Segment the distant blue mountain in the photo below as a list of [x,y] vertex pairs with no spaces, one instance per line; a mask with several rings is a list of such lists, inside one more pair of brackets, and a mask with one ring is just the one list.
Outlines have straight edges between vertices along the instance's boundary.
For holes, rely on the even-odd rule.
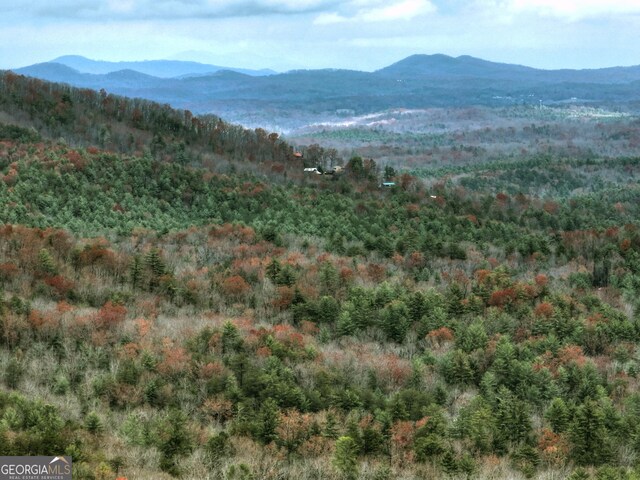
[[408,76],[412,77],[423,76],[438,77],[445,76],[486,77],[499,77],[504,75],[529,74],[536,72],[534,68],[516,65],[492,62],[469,56],[461,56],[456,58],[441,54],[433,55],[413,55],[382,69],[377,71],[378,74],[398,76]]
[[553,70],[537,69],[525,66],[492,62],[469,56],[452,57],[440,54],[434,55],[413,55],[382,69],[378,70],[377,74],[391,77],[404,78],[453,78],[498,79],[529,83],[548,83],[569,82],[592,83],[623,83],[640,80],[640,66],[576,70],[569,69]]
[[82,74],[78,71],[65,65],[58,63],[39,63],[30,66],[13,70],[17,73],[28,76],[39,78],[50,81],[74,84],[74,85],[82,78]]
[[103,88],[121,91],[124,88],[138,88],[142,86],[145,88],[155,88],[160,86],[164,79],[162,79],[129,69],[112,72],[103,75],[84,73],[65,65],[58,63],[41,63],[15,70],[15,72],[23,75],[35,77],[54,82],[62,83],[66,83],[74,86],[97,89]]
[[98,61],[75,55],[60,56],[50,62],[65,65],[83,73],[100,74],[106,74],[124,70],[132,70],[152,76],[162,78],[169,78],[209,74],[222,70],[229,70],[252,76],[274,75],[275,71],[266,69],[256,70],[235,68],[204,64],[190,61],[164,60],[157,60],[121,62]]

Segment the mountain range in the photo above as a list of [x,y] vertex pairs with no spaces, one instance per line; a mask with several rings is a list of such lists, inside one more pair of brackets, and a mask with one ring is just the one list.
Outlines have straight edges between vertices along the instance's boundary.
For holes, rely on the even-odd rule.
[[98,74],[107,74],[125,70],[133,70],[151,76],[162,78],[170,78],[211,74],[221,70],[229,70],[252,76],[258,76],[276,74],[275,70],[265,69],[257,70],[227,67],[190,61],[170,60],[153,60],[122,62],[99,61],[76,55],[68,55],[59,57],[49,62],[61,64],[83,73]]
[[460,107],[477,105],[500,106],[519,104],[551,104],[566,103],[613,104],[633,109],[640,109],[640,66],[582,70],[542,70],[524,66],[492,62],[468,56],[453,57],[437,54],[433,55],[414,55],[374,72],[332,69],[312,70],[297,70],[279,73],[268,70],[243,70],[183,61],[100,62],[76,56],[63,56],[48,62],[17,69],[16,73],[85,88],[102,89],[125,96],[146,98],[198,113],[215,113],[229,120],[251,126],[265,125],[274,128],[294,128],[318,119],[344,114],[361,115],[392,108]]

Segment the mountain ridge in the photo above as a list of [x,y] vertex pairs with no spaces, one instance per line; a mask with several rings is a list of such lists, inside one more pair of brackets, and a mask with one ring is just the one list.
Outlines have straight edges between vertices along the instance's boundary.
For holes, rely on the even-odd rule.
[[106,74],[124,70],[134,70],[152,76],[160,78],[174,78],[186,75],[207,74],[222,70],[230,70],[245,74],[258,76],[276,74],[275,70],[265,69],[248,69],[206,64],[192,61],[172,60],[163,60],[124,61],[116,62],[95,60],[79,55],[64,55],[56,58],[46,63],[56,63],[68,66],[82,73],[99,74]]
[[539,70],[531,67],[493,62],[469,56],[452,57],[438,53],[434,55],[413,55],[374,72],[340,69],[292,70],[288,72],[259,76],[232,69],[201,73],[191,72],[178,77],[162,78],[127,67],[127,63],[114,63],[120,70],[106,74],[86,73],[59,63],[38,64],[15,70],[19,74],[96,90],[104,89],[112,93],[151,100],[190,110],[197,114],[212,113],[249,127],[266,127],[284,131],[298,128],[346,109],[360,115],[396,108],[440,108],[472,106],[502,107],[512,105],[547,105],[573,103],[603,105],[637,109],[640,104],[640,92],[634,82],[640,81],[640,66],[618,67],[590,70]]

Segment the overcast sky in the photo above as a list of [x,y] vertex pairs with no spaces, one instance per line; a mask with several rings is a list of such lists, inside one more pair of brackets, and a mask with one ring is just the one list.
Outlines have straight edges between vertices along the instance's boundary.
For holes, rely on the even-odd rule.
[[76,54],[102,60],[187,59],[233,67],[286,69],[331,67],[370,70],[380,68],[415,53],[443,53],[455,56],[466,54],[490,60],[547,68],[586,68],[640,64],[640,0],[235,0],[0,0],[0,68],[14,68],[50,60],[61,55]]

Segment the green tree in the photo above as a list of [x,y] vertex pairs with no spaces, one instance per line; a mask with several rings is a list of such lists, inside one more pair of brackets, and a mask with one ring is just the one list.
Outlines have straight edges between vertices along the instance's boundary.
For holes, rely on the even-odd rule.
[[178,409],[171,409],[162,420],[158,427],[156,445],[161,454],[160,465],[161,469],[173,475],[179,475],[178,458],[189,453],[192,448],[192,438],[187,425],[187,417],[185,413]]
[[440,371],[448,383],[455,385],[456,384],[463,385],[471,383],[475,375],[470,356],[462,350],[458,349],[449,353],[440,360]]
[[599,465],[606,462],[612,455],[611,440],[608,436],[605,426],[605,420],[603,411],[596,401],[592,400],[586,400],[582,405],[578,406],[575,412],[573,420],[569,427],[569,435],[572,445],[572,458],[580,465]]
[[277,436],[276,430],[279,423],[279,409],[277,404],[273,398],[267,398],[263,403],[258,416],[257,434],[259,439],[265,444],[269,443],[276,440]]
[[45,249],[41,249],[38,254],[38,266],[40,270],[46,274],[51,275],[56,275],[58,271],[56,264],[52,256],[49,251]]
[[526,440],[532,429],[528,405],[517,397],[505,387],[500,387],[497,397],[497,406],[495,415],[498,426],[498,437],[501,445],[506,445],[506,443],[518,444]]
[[167,273],[167,268],[159,250],[157,248],[153,248],[145,255],[145,262],[148,267],[156,278]]
[[330,409],[326,414],[325,423],[322,430],[322,436],[333,439],[338,439],[338,432],[336,416]]
[[224,430],[219,433],[211,436],[205,445],[204,449],[205,453],[205,458],[208,464],[213,467],[222,459],[231,456],[235,454],[235,449],[230,440],[229,436]]
[[224,323],[221,341],[222,347],[222,354],[228,354],[237,351],[242,343],[242,340],[238,331],[237,327],[229,321]]
[[357,455],[358,449],[356,442],[351,437],[343,436],[336,441],[333,459],[333,464],[340,473],[344,480],[356,480],[359,472],[358,453]]
[[90,412],[85,419],[85,427],[87,431],[95,435],[102,433],[104,426],[100,418],[96,412]]
[[564,432],[569,424],[570,418],[570,411],[563,399],[556,397],[552,401],[544,416],[551,426],[551,427],[555,433],[560,433]]
[[132,260],[130,267],[130,278],[131,284],[133,289],[139,288],[141,284],[143,272],[143,266],[142,261],[139,255],[135,255]]
[[4,381],[7,387],[11,389],[16,389],[19,385],[23,375],[24,369],[21,362],[17,358],[13,357],[9,361],[6,366],[4,374]]
[[346,166],[346,170],[352,175],[356,178],[362,178],[365,174],[363,159],[359,156],[353,156],[348,162]]
[[388,181],[389,180],[393,179],[397,174],[396,170],[391,166],[387,164],[384,168],[384,179]]
[[389,339],[399,343],[403,342],[410,326],[409,310],[404,302],[400,300],[395,300],[384,307],[380,315],[380,322],[382,329]]
[[334,324],[338,320],[340,311],[340,306],[338,302],[335,298],[328,296],[323,296],[317,303],[317,319],[320,323],[327,324]]
[[468,353],[472,352],[479,349],[484,350],[488,342],[488,338],[484,324],[480,321],[476,321],[466,328],[461,330],[456,336],[455,343],[457,347]]

